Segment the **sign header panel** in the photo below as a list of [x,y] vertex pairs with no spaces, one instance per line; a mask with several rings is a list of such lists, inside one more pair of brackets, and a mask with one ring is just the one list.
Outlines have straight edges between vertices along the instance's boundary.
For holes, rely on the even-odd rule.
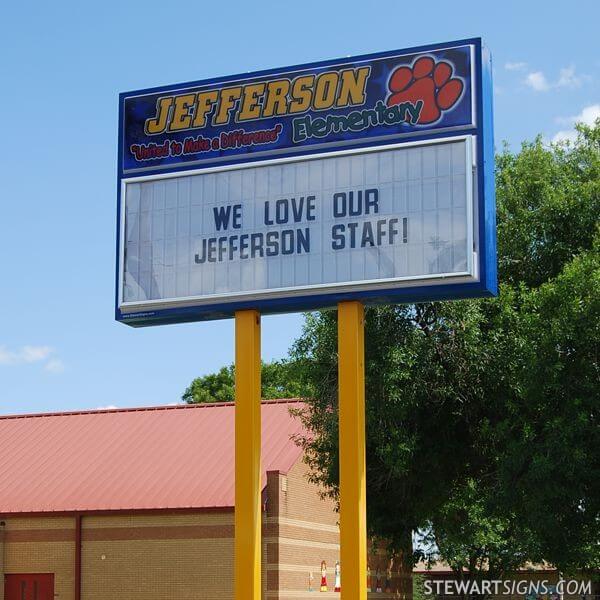
[[496,291],[491,61],[479,38],[430,46],[125,93],[120,96],[116,318],[135,326],[230,317],[237,310],[252,308],[264,312],[291,312],[331,306],[342,300],[357,299],[367,302],[410,302],[489,295]]
[[123,96],[123,145],[122,168],[124,173],[184,166],[218,164],[226,161],[273,157],[329,148],[340,149],[370,140],[385,140],[430,132],[446,132],[475,125],[473,94],[473,47],[467,44],[415,53],[393,52],[380,57],[331,61],[310,67],[297,67],[264,74],[251,74],[222,81],[201,82]]

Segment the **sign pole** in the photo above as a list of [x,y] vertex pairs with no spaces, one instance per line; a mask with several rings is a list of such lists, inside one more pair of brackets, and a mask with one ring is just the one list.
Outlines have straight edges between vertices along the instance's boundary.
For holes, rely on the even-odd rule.
[[235,312],[235,580],[234,584],[235,600],[261,600],[261,594],[261,394],[260,314],[255,309]]
[[338,303],[339,405],[339,452],[340,474],[340,550],[342,574],[341,596],[342,600],[366,600],[367,596],[366,485],[365,405],[364,358],[364,306],[356,300]]

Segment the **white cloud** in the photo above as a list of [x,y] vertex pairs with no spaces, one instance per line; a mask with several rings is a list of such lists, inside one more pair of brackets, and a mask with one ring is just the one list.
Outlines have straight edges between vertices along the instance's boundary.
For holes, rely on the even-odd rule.
[[42,346],[26,345],[19,348],[13,349],[9,349],[5,346],[0,346],[0,366],[14,366],[36,364],[42,364],[44,371],[55,374],[61,373],[65,370],[65,366],[62,360],[55,356],[55,349],[50,346]]
[[505,69],[511,71],[520,71],[524,70],[527,66],[527,63],[523,62],[507,62],[504,66]]
[[17,350],[9,350],[4,346],[0,346],[0,365],[15,365],[27,363],[31,363],[45,361],[54,350],[48,346],[31,346],[27,345]]
[[550,89],[550,85],[547,80],[543,72],[539,71],[535,71],[528,74],[525,80],[526,85],[527,85],[536,91],[547,91]]
[[47,372],[54,374],[59,374],[65,371],[65,366],[62,360],[55,358],[50,360],[45,364],[44,369]]
[[580,114],[575,117],[575,122],[580,122],[586,125],[590,126],[594,125],[596,120],[600,117],[600,104],[596,104],[585,107]]
[[526,85],[539,92],[545,92],[552,89],[565,88],[571,89],[580,87],[584,81],[588,81],[592,78],[586,75],[578,75],[574,66],[570,66],[565,68],[560,69],[558,79],[553,82],[549,81],[546,76],[542,71],[536,71],[528,73],[524,81]]
[[53,348],[46,346],[24,346],[22,349],[22,356],[24,361],[28,363],[37,362],[45,360],[50,354],[54,352]]
[[117,406],[113,405],[107,405],[105,406],[101,406],[97,407],[94,409],[93,410],[103,411],[104,410],[113,410],[118,408]]
[[559,78],[555,85],[557,87],[580,87],[582,83],[582,77],[576,75],[574,65],[560,70]]
[[584,107],[578,115],[567,117],[561,117],[557,119],[557,122],[571,125],[571,129],[562,130],[557,132],[552,139],[552,142],[556,143],[566,141],[574,142],[577,137],[577,131],[573,128],[576,123],[582,123],[589,126],[593,125],[598,118],[600,118],[600,103]]
[[577,136],[577,131],[573,129],[571,130],[561,130],[556,133],[551,140],[553,143],[568,142],[575,143]]

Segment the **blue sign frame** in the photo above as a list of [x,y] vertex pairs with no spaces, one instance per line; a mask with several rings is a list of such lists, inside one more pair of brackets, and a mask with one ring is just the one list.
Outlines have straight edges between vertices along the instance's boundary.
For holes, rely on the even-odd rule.
[[[491,56],[479,37],[445,43],[295,66],[123,93],[119,97],[118,183],[115,318],[132,326],[142,326],[232,317],[236,310],[256,309],[266,314],[304,311],[333,306],[341,301],[354,299],[369,303],[406,303],[488,296],[497,294],[493,118]],[[476,141],[477,189],[478,281],[398,287],[307,295],[300,292],[285,298],[252,300],[130,311],[124,311],[119,307],[122,182],[134,177],[156,175],[299,156],[322,155],[347,149],[383,147],[387,144],[449,138],[458,135],[473,135]],[[445,86],[445,97],[436,96],[435,106],[422,101],[414,85],[437,76],[453,84]],[[276,98],[279,88],[287,103],[260,104],[262,113],[269,111],[277,114],[258,114],[256,98],[265,86]],[[333,81],[339,81],[337,104],[327,112],[330,85]],[[204,103],[204,122],[194,129],[191,114],[201,115],[200,103]],[[442,62],[454,66],[454,73],[433,72]],[[407,93],[403,88],[407,76],[413,78]],[[312,84],[312,104],[308,105],[308,89]],[[385,105],[380,101],[382,90],[387,94]]]

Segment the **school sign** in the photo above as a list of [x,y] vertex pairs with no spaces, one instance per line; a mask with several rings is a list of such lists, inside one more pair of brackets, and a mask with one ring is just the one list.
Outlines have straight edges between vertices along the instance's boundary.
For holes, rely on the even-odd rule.
[[354,298],[366,302],[404,302],[489,295],[496,291],[491,72],[490,57],[478,38],[449,43],[120,94],[118,181],[119,185],[116,318],[133,326],[228,317],[250,307],[263,313],[307,310]]

